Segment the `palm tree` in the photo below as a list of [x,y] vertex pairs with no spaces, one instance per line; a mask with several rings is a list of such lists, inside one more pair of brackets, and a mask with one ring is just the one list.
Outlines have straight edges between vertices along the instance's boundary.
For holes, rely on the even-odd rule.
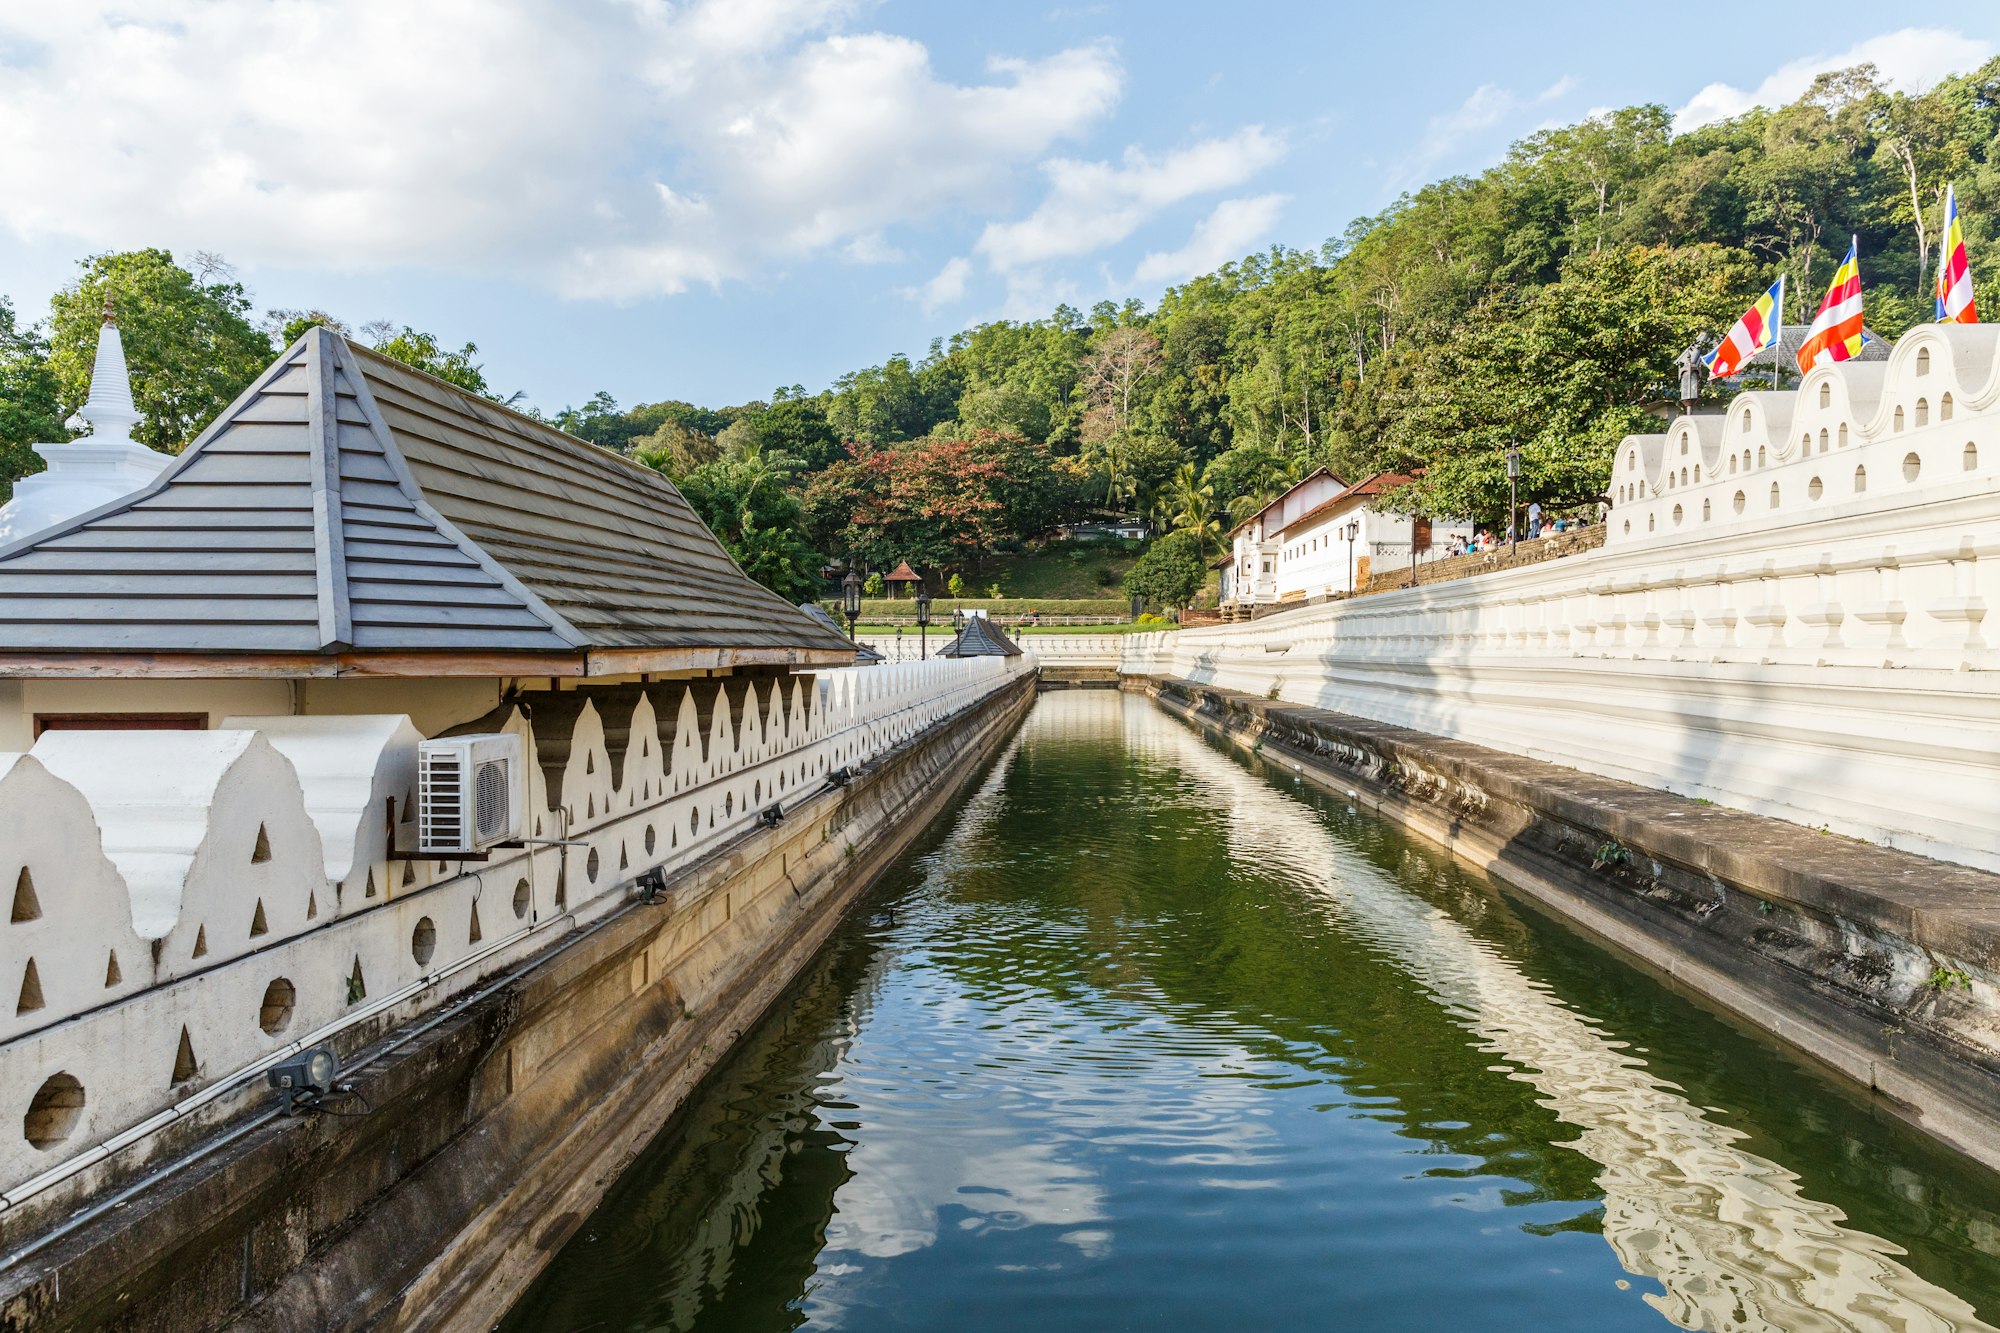
[[1174,526],[1178,529],[1192,532],[1204,548],[1213,545],[1219,552],[1222,527],[1212,485],[1205,481],[1192,462],[1182,464],[1166,490],[1166,498],[1171,506]]

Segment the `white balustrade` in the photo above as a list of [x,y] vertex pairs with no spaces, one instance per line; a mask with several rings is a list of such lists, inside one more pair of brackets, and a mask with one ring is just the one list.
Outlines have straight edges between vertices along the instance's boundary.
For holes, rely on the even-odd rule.
[[543,746],[559,715],[568,731],[555,804],[530,716],[513,706],[502,725],[524,737],[530,837],[578,839],[580,846],[497,849],[485,863],[402,859],[391,846],[414,847],[415,731],[404,717],[239,718],[212,732],[48,732],[29,755],[0,755],[0,894],[11,906],[0,944],[0,1213],[170,1108],[193,1109],[296,1048],[377,1011],[421,1012],[540,947],[549,935],[616,908],[640,873],[658,866],[672,874],[758,824],[761,811],[821,792],[834,769],[859,767],[990,695],[1032,667],[1031,659],[975,658],[832,670],[797,678],[635,686],[591,691],[571,713],[545,708]]

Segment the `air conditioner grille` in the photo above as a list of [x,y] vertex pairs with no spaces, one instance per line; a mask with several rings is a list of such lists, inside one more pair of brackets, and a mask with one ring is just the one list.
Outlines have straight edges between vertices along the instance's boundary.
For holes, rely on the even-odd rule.
[[422,814],[421,841],[424,849],[464,847],[467,843],[464,814],[464,777],[460,756],[447,753],[428,756],[422,771]]
[[474,810],[479,838],[483,841],[506,834],[511,805],[508,787],[508,765],[503,761],[484,761],[477,766],[474,783]]

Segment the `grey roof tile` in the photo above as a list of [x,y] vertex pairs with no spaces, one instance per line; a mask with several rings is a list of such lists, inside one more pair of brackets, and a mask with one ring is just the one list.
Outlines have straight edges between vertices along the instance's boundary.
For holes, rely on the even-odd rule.
[[143,491],[0,550],[0,653],[275,652],[578,652],[595,649],[765,649],[824,655],[848,650],[847,641],[746,577],[665,477],[318,329],[288,349],[163,475]]

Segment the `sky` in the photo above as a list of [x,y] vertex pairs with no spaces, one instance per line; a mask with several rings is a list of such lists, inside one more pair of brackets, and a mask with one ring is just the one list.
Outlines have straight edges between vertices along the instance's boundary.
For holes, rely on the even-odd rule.
[[1664,103],[1682,128],[1797,96],[1816,71],[1873,59],[1893,85],[1915,91],[2000,51],[2000,6],[1934,6],[1935,25],[1886,7],[1821,0],[1808,14],[1711,24],[1697,10],[1609,3],[1465,4],[918,3],[913,0],[604,0],[147,0],[0,0],[0,291],[33,320],[88,253],[147,246],[221,254],[253,292],[257,308],[323,308],[356,327],[381,318],[477,346],[490,385],[552,411],[606,389],[622,404],[676,398],[716,407],[833,379],[986,319],[1045,317],[1058,302],[1156,301],[1165,287],[1272,244],[1311,249],[1425,181],[1490,166],[1521,136],[1622,104]]

